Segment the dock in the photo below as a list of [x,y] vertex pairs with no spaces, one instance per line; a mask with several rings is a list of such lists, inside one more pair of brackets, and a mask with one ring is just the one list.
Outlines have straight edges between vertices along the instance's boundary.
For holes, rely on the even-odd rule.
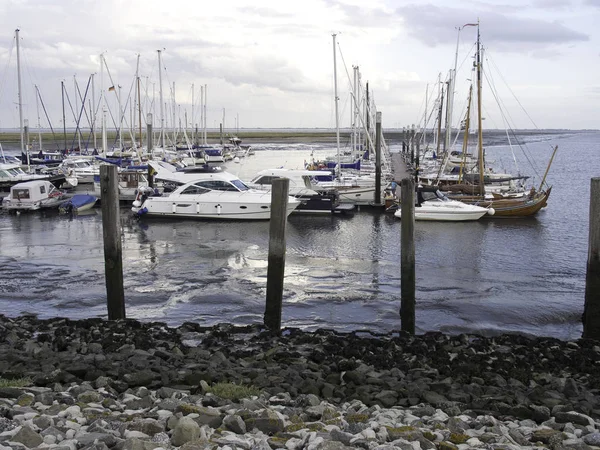
[[391,153],[391,167],[393,176],[393,180],[398,184],[400,184],[403,178],[404,179],[412,177],[414,173],[411,167],[410,162],[405,159],[407,155],[409,159],[411,155],[403,154],[401,151],[396,153]]

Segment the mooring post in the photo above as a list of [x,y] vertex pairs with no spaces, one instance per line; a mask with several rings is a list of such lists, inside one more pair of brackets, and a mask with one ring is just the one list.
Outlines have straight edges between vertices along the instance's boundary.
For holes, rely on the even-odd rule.
[[288,199],[289,179],[285,178],[274,179],[272,184],[271,205],[267,278],[266,306],[264,316],[264,325],[274,333],[279,333],[281,326],[282,306],[286,248],[286,230]]
[[415,157],[415,126],[413,123],[411,131],[410,129],[410,142],[411,154],[410,158],[411,164],[414,169]]
[[402,136],[402,151],[404,160],[406,161],[407,145],[407,134],[406,127],[403,127]]
[[584,312],[582,317],[583,325],[583,338],[600,339],[600,178],[592,178],[591,183],[589,221],[589,239],[586,282]]
[[375,176],[375,184],[374,205],[381,205],[381,129],[382,113],[377,111],[376,116],[376,134],[375,147],[376,153]]
[[[153,118],[152,113],[148,113],[147,116],[147,151],[150,152],[153,150],[153,131],[152,124]],[[140,141],[141,143],[142,139],[140,136]]]
[[418,137],[417,136],[416,144],[416,148],[415,169],[415,182],[418,186],[419,180],[419,176],[420,156],[420,145]]
[[121,231],[120,223],[117,166],[104,164],[100,165],[101,199],[105,267],[105,276],[107,296],[108,317],[109,321],[126,318],[124,297]]
[[414,201],[415,189],[414,179],[410,178],[404,178],[401,183],[401,304],[400,308],[401,330],[413,334],[415,333],[415,308],[416,304],[415,295],[416,282],[415,267],[414,220],[414,212],[415,205]]
[[[147,149],[148,153],[151,153],[153,149],[152,122],[152,114],[148,112],[147,119]],[[153,168],[148,164],[148,186],[152,188],[154,187],[154,176],[155,172]],[[140,142],[142,141],[142,137],[140,135]]]

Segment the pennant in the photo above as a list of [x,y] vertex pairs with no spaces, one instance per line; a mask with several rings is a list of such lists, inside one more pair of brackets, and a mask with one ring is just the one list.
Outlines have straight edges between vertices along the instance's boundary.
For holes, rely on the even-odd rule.
[[462,26],[462,28],[463,28],[467,26],[477,26],[480,24],[474,23],[469,23]]
[[114,91],[115,89],[114,85],[108,88],[109,93],[110,91]]

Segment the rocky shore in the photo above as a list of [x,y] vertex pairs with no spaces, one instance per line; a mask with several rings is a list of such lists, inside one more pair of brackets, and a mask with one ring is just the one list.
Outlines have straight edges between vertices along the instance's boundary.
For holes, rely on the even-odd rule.
[[[0,316],[0,377],[4,380],[25,378],[31,381],[24,387],[0,387],[0,449],[141,449],[346,449],[513,449],[528,448],[577,449],[600,448],[600,342],[584,340],[566,342],[551,338],[534,338],[515,335],[484,337],[473,335],[448,336],[436,332],[414,337],[403,334],[336,333],[325,329],[310,333],[288,328],[275,337],[259,326],[237,327],[225,324],[205,328],[189,322],[172,329],[161,323],[146,323],[130,320],[112,322],[96,319],[76,321],[65,319],[39,320],[31,316],[12,318]],[[217,395],[212,388],[218,382],[251,387],[255,394],[237,398]]]

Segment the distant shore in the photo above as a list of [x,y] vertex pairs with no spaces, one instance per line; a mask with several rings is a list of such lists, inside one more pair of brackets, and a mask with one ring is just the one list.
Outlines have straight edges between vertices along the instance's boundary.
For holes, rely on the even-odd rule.
[[[325,129],[253,129],[249,130],[241,130],[236,134],[225,133],[222,140],[227,143],[229,138],[233,136],[239,137],[244,144],[301,142],[306,143],[336,143],[336,130]],[[79,140],[74,130],[68,130],[66,137],[61,133],[42,132],[41,137],[44,147],[49,148],[76,147],[80,141],[82,146],[93,147],[93,136],[88,132],[82,131]],[[516,130],[511,137],[521,137],[541,135],[548,136],[558,136],[583,132],[586,130]],[[484,130],[484,137],[486,145],[495,145],[504,143],[506,139],[506,130]],[[20,144],[21,134],[13,130],[7,131],[0,130],[0,143],[12,146]],[[399,129],[382,130],[387,142],[402,142],[404,135],[403,130]],[[222,141],[218,131],[211,131],[207,133],[208,145],[218,145]],[[351,134],[351,130],[343,128],[340,132],[340,143],[346,146]],[[117,139],[117,131],[112,130],[107,133],[107,138],[110,147]],[[29,142],[37,147],[38,133],[30,130],[29,135]],[[130,145],[131,133],[126,133],[123,138],[125,145]],[[97,144],[101,139],[100,132],[96,136]],[[427,132],[432,135],[431,129]],[[188,133],[190,140],[192,136]]]

